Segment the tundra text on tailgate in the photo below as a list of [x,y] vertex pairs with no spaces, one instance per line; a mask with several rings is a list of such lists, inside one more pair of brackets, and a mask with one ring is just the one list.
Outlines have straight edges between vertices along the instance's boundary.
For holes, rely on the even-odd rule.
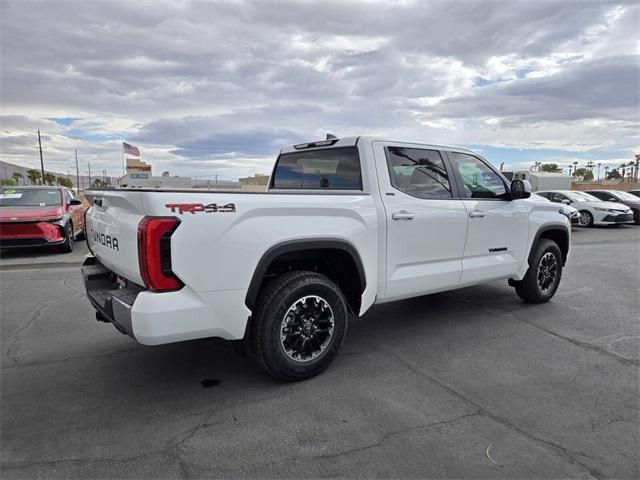
[[88,258],[82,269],[87,292],[99,320],[113,323],[117,329],[143,344],[153,345],[205,337],[219,337],[233,341],[237,349],[253,358],[270,374],[283,380],[299,380],[318,374],[334,361],[346,334],[349,319],[362,315],[375,303],[383,303],[505,278],[525,302],[538,303],[551,299],[558,288],[570,246],[570,222],[558,204],[531,199],[529,183],[518,179],[510,183],[481,156],[465,149],[359,137],[312,142],[283,148],[273,169],[268,191],[262,193],[115,189],[93,190],[87,194],[92,205],[86,219],[87,240],[93,256]]

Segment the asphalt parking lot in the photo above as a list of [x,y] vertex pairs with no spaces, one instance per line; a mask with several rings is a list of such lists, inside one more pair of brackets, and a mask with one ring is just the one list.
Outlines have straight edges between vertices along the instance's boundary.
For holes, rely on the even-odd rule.
[[275,382],[220,340],[207,340],[153,347],[140,346],[107,324],[99,323],[84,296],[78,265],[84,252],[82,244],[71,256],[33,253],[3,254],[0,260],[2,351],[1,396],[1,465],[3,478],[277,477],[602,478],[635,478],[639,477],[640,227],[626,226],[618,228],[574,229],[572,252],[559,291],[550,303],[535,306],[523,304],[505,281],[376,307],[351,326],[343,352],[331,368],[319,377],[295,385]]

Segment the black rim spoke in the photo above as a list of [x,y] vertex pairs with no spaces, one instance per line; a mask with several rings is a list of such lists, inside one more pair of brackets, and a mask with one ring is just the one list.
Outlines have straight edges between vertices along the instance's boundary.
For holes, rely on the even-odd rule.
[[309,296],[298,299],[291,305],[284,316],[280,330],[280,338],[281,346],[285,354],[294,361],[307,362],[317,358],[327,348],[333,335],[334,323],[333,311],[326,300],[318,296]]
[[556,280],[558,270],[558,266],[556,256],[550,252],[546,252],[539,261],[537,272],[537,279],[538,285],[543,292],[545,292],[552,288]]

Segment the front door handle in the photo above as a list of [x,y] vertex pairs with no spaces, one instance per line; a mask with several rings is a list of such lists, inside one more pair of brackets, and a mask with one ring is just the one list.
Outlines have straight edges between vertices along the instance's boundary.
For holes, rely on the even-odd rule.
[[485,216],[485,213],[482,211],[478,210],[474,210],[469,213],[469,217],[474,218],[480,218]]
[[393,213],[392,215],[392,219],[395,220],[410,220],[414,218],[414,214],[406,211],[405,210],[401,210],[401,211]]

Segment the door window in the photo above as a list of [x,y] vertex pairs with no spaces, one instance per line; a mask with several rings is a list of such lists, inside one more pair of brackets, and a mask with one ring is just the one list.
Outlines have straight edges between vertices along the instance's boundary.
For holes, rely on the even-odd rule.
[[458,171],[463,183],[463,187],[462,196],[467,198],[482,199],[507,198],[507,190],[504,182],[502,178],[482,161],[471,155],[461,153],[451,152],[450,155],[454,166]]
[[386,150],[387,163],[392,186],[401,191],[415,197],[425,199],[445,199],[452,198],[452,193],[447,171],[439,151],[414,148],[397,147],[389,146]]
[[564,201],[562,200],[570,200],[564,195],[556,192],[552,192],[551,194],[550,192],[550,199],[552,202],[561,203]]
[[607,201],[613,196],[605,192],[591,191],[587,193],[589,193],[594,196],[602,200]]

